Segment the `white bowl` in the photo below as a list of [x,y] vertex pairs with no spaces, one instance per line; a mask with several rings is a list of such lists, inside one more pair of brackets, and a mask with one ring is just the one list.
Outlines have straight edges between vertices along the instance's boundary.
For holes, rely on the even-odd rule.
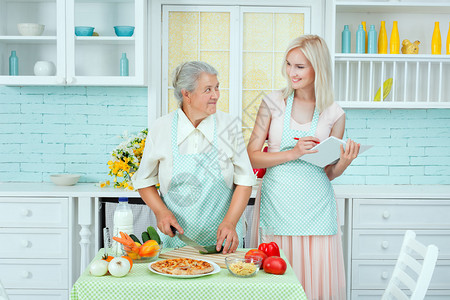
[[43,33],[45,26],[45,25],[34,23],[19,23],[17,25],[19,33],[23,36],[39,36]]
[[53,174],[55,175],[50,175],[50,177],[53,183],[57,185],[68,186],[75,185],[78,181],[80,177],[80,175],[76,174]]
[[55,74],[56,68],[52,61],[37,61],[34,66],[34,74],[37,76],[52,76]]

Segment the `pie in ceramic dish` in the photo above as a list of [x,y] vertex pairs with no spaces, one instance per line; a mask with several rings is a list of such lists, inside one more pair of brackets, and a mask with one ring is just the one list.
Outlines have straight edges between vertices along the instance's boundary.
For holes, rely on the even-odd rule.
[[173,259],[168,259],[160,261],[155,262],[151,264],[151,268],[156,271],[163,274],[178,275],[200,275],[210,273],[214,270],[214,266],[210,263],[206,261],[187,258],[177,258]]

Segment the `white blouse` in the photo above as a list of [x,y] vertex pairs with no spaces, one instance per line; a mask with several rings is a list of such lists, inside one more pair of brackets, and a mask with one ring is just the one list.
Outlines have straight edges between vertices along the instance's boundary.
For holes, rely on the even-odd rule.
[[171,139],[172,138],[171,131],[174,113],[178,112],[177,137],[177,142],[180,154],[191,154],[209,152],[214,140],[214,116],[216,117],[217,135],[219,154],[219,162],[226,185],[231,188],[234,185],[252,186],[256,184],[256,178],[253,172],[244,141],[239,120],[225,113],[218,111],[214,114],[207,117],[195,128],[181,109],[164,116],[156,120],[153,126],[149,131],[140,167],[132,178],[134,188],[138,189],[160,184],[160,190],[163,194],[167,193],[170,181],[172,177],[173,157]]

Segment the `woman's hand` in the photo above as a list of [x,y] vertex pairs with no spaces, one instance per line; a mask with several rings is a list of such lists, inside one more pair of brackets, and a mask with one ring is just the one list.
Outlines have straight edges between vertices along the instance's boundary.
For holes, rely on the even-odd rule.
[[350,139],[348,139],[346,143],[345,152],[342,144],[340,147],[340,152],[341,150],[340,159],[338,162],[339,167],[347,168],[351,163],[358,155],[359,154],[360,144],[359,144],[355,142]]
[[228,222],[223,221],[219,226],[217,232],[217,244],[216,242],[217,248],[216,246],[217,251],[220,251],[221,246],[225,240],[225,244],[223,250],[223,254],[235,252],[239,244],[239,240],[238,236],[236,232],[236,226],[229,222]]
[[179,233],[183,234],[185,232],[184,231],[178,223],[175,217],[171,211],[167,209],[163,211],[156,214],[155,212],[155,214],[157,221],[157,226],[161,232],[172,237],[176,236],[175,235],[171,230],[171,226],[175,227]]
[[306,137],[299,138],[299,139],[297,143],[292,150],[293,156],[292,155],[292,160],[297,159],[305,154],[314,153],[318,152],[318,150],[311,150],[313,147],[320,143],[320,140],[317,138],[312,136],[308,136]]

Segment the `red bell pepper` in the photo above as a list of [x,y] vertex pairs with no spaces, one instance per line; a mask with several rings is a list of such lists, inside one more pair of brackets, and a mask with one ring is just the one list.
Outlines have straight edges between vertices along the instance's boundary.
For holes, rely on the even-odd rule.
[[[266,172],[266,168],[261,168],[257,169],[253,169],[254,175],[255,173],[258,179],[263,178],[263,176],[264,176]],[[263,150],[263,152],[268,152],[268,146],[265,146]],[[268,140],[268,135],[267,138]]]
[[262,169],[253,169],[254,174],[256,174],[257,178],[263,178],[264,174],[265,176],[266,170],[265,168]]
[[258,250],[260,250],[264,252],[268,257],[273,256],[280,256],[280,252],[279,247],[275,242],[272,242],[268,243],[263,243],[258,246]]

